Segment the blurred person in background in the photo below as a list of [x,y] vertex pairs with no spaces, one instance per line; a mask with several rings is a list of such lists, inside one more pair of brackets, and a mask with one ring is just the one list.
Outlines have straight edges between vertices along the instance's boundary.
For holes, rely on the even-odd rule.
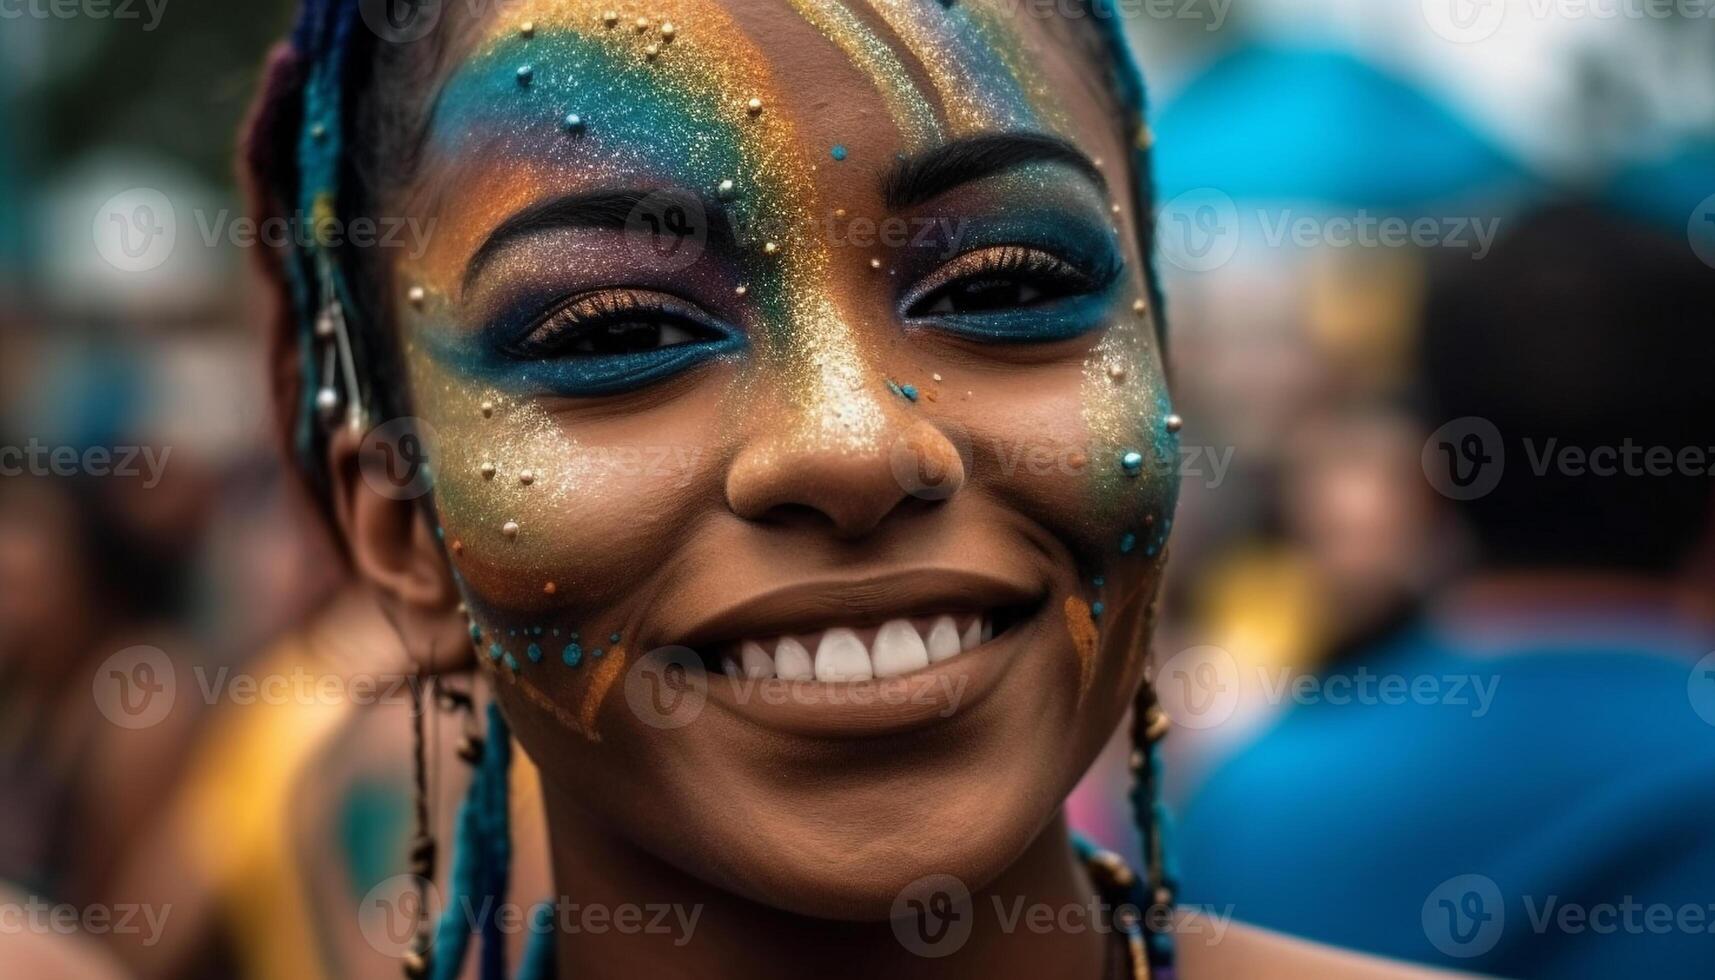
[[1301,424],[1285,455],[1280,501],[1283,535],[1295,545],[1315,597],[1313,648],[1321,662],[1338,663],[1349,654],[1371,648],[1417,618],[1425,592],[1446,567],[1449,557],[1432,488],[1423,480],[1420,458],[1424,430],[1389,405],[1335,406],[1314,413]]
[[[1347,652],[1273,727],[1218,768],[1185,810],[1181,854],[1189,893],[1235,900],[1240,915],[1266,926],[1395,957],[1524,978],[1706,977],[1715,961],[1715,827],[1715,675],[1703,682],[1695,666],[1715,645],[1708,584],[1689,575],[1691,558],[1707,548],[1715,502],[1715,385],[1715,274],[1678,240],[1593,206],[1550,206],[1521,219],[1486,262],[1449,264],[1431,281],[1421,350],[1427,409],[1422,466],[1431,483],[1453,498],[1476,544],[1475,566],[1434,596],[1425,614],[1401,636]],[[1350,697],[1362,674],[1400,683],[1411,695]]]
[[[129,730],[108,717],[100,668],[108,656],[140,644],[184,652],[196,647],[181,625],[190,596],[187,541],[169,528],[138,523],[137,481],[120,477],[25,475],[0,477],[0,800],[0,877],[45,898],[87,902],[100,893],[138,828],[160,804],[181,762],[180,750],[194,732],[199,712],[191,701],[156,724]],[[168,493],[169,474],[155,490]]]

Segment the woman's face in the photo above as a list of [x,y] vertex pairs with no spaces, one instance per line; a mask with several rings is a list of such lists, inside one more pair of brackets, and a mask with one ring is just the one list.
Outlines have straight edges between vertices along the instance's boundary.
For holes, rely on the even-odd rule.
[[953,873],[975,888],[995,878],[1045,826],[1122,715],[1139,679],[1142,643],[1174,500],[1176,447],[1137,241],[1123,124],[1073,24],[1025,16],[1028,5],[912,0],[656,0],[640,3],[549,1],[504,5],[441,80],[409,209],[435,221],[430,250],[392,268],[414,410],[436,435],[434,502],[446,555],[471,613],[473,640],[520,741],[541,768],[547,799],[704,879],[777,906],[829,916],[883,916],[902,886],[928,873]]

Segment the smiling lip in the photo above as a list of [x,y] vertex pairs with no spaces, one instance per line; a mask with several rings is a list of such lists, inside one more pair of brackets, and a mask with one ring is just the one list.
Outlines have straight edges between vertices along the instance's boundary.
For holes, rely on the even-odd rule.
[[[807,582],[744,599],[710,615],[684,632],[683,645],[702,652],[712,666],[754,637],[806,637],[826,631],[851,632],[869,639],[885,624],[931,620],[952,612],[962,627],[978,616],[994,630],[974,645],[961,643],[959,652],[889,677],[832,677],[821,670],[792,678],[729,676],[715,666],[707,676],[710,701],[749,722],[787,734],[820,738],[860,738],[896,734],[936,724],[974,707],[1001,681],[1016,652],[1022,648],[1023,618],[1041,607],[1046,588],[1019,579],[963,569],[925,568],[876,578]],[[812,658],[821,652],[811,645]]]
[[1037,604],[1046,588],[1014,578],[968,570],[931,567],[857,580],[826,580],[805,582],[738,600],[693,623],[676,642],[696,650],[706,650],[752,637],[808,633],[836,626],[878,625],[891,619],[929,615],[956,610],[993,610]]

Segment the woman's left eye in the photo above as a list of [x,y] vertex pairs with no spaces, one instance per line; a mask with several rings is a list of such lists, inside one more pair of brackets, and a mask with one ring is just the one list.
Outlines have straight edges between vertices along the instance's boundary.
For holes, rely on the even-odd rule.
[[994,313],[1027,309],[1098,290],[1104,285],[1102,278],[1047,252],[1026,246],[1002,246],[978,250],[959,256],[931,274],[915,292],[907,307],[907,316],[926,317]]

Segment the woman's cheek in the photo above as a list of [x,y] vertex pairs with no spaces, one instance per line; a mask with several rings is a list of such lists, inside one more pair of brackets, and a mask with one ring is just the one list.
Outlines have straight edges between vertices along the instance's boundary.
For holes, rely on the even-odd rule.
[[1177,496],[1177,437],[1165,428],[1171,409],[1154,343],[1143,336],[1146,322],[1116,325],[1094,344],[1082,360],[1021,375],[1019,381],[975,391],[955,420],[971,434],[971,450],[992,491],[1055,533],[1076,551],[1082,564],[1100,568],[1121,557],[1149,558],[1159,553]]
[[684,494],[696,467],[685,453],[634,444],[590,444],[571,434],[567,421],[531,399],[517,398],[491,386],[460,381],[431,366],[420,371],[419,409],[439,439],[434,498],[445,548],[467,598],[480,607],[528,612],[602,608],[629,590],[639,554],[663,554],[671,537],[672,500]]
[[1085,486],[1087,511],[1106,536],[1103,553],[1154,558],[1164,546],[1177,498],[1179,474],[1179,438],[1153,327],[1145,308],[1134,307],[1129,317],[1106,332],[1083,364],[1079,412],[1088,431],[1090,470]]

